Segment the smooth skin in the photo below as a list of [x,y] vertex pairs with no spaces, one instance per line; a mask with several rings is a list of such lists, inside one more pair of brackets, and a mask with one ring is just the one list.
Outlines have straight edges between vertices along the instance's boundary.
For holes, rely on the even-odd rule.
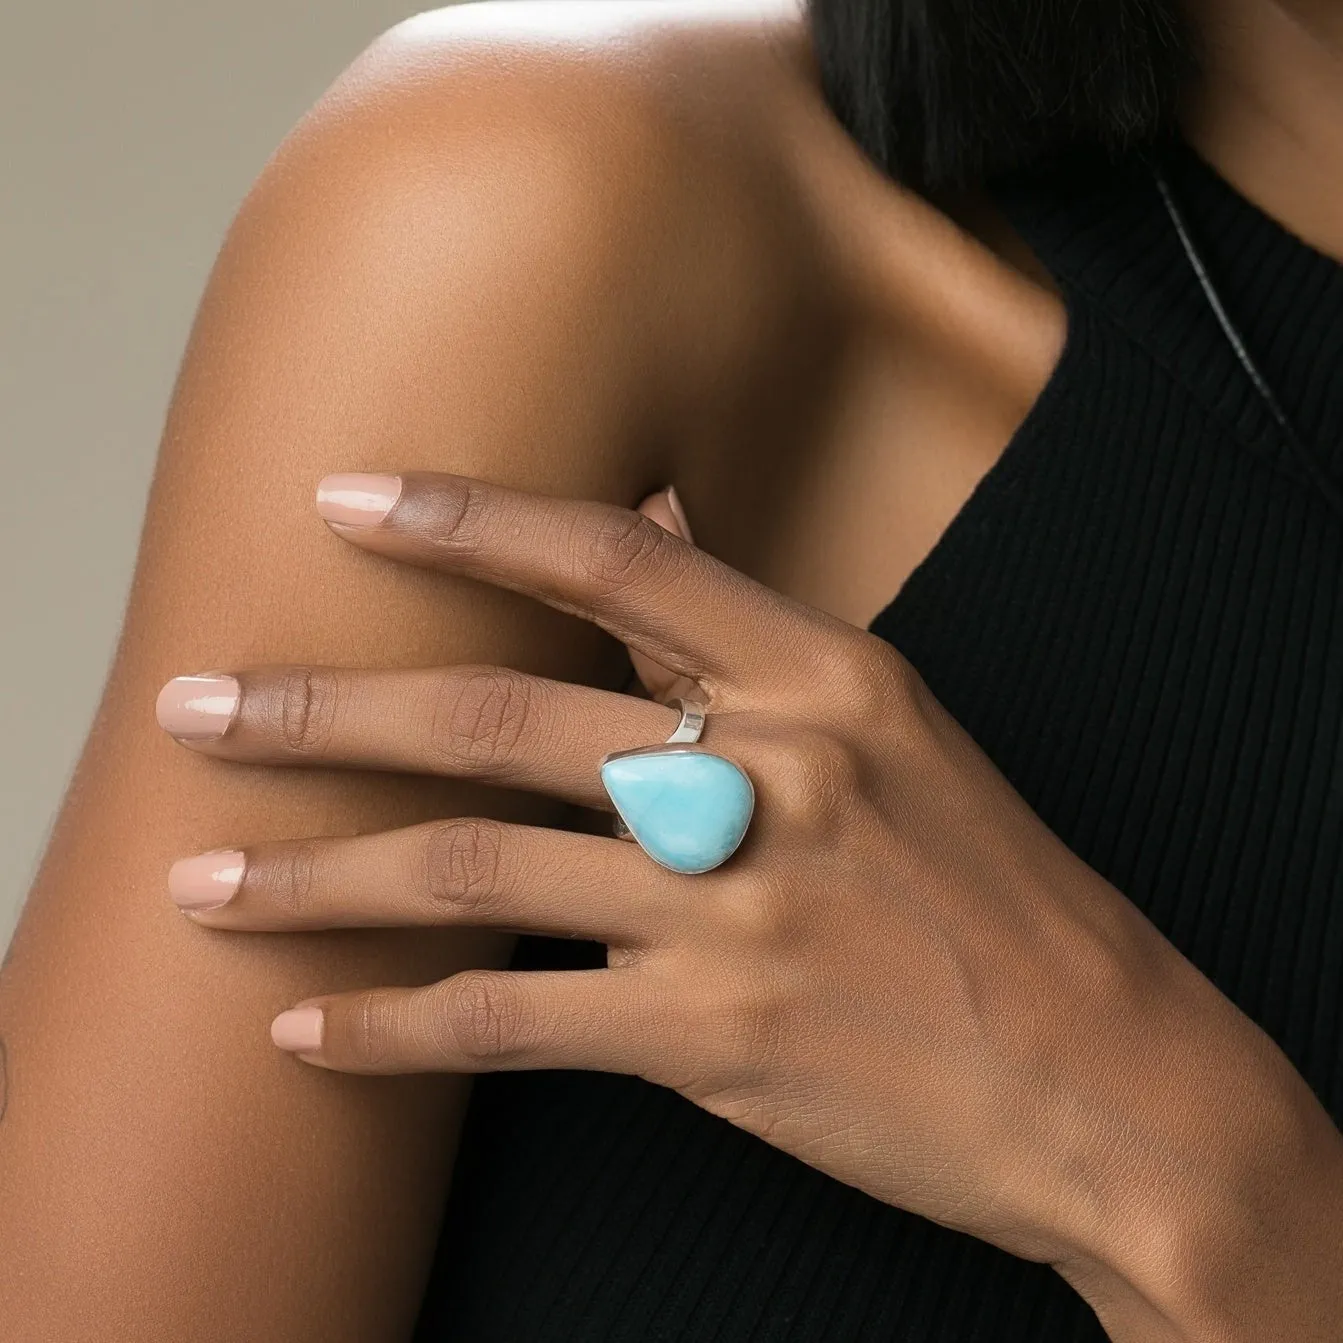
[[[0,983],[6,1081],[0,1139],[0,1321],[22,1340],[403,1340],[416,1313],[448,1176],[466,1076],[358,1077],[296,1063],[267,1038],[272,1017],[317,995],[451,981],[454,971],[503,966],[511,942],[498,927],[222,935],[180,915],[162,893],[172,862],[222,845],[255,854],[298,837],[376,835],[457,817],[549,828],[564,816],[553,797],[383,770],[227,766],[177,746],[153,725],[154,695],[174,675],[219,668],[495,668],[613,691],[627,675],[622,648],[591,625],[495,585],[370,557],[330,535],[311,506],[316,481],[331,472],[447,472],[560,499],[630,505],[674,480],[704,550],[783,596],[860,627],[899,589],[1019,424],[1058,359],[1067,317],[1037,263],[983,200],[922,201],[872,172],[832,121],[816,91],[800,18],[788,7],[601,3],[471,5],[401,25],[364,55],[280,149],[235,220],[204,298],[170,411],[125,630],[105,698]],[[1323,249],[1343,258],[1343,209],[1317,207],[1343,181],[1336,9],[1291,12],[1262,0],[1227,0],[1224,42],[1188,117],[1198,143],[1238,187]],[[1309,1316],[1343,1275],[1329,1260],[1337,1184],[1331,1138],[1274,1181],[1284,1200],[1275,1273],[1197,1287],[1180,1309],[1251,1312],[1261,1291],[1300,1338],[1329,1337]],[[1244,1081],[1289,1140],[1319,1121],[1271,1052]],[[1217,1280],[1247,1249],[1232,1220],[1217,1217],[1197,1245]],[[1145,1337],[1151,1313],[1108,1278],[1079,1287],[1113,1298],[1116,1336]],[[260,703],[280,735],[302,679]],[[1202,1151],[1215,1165],[1244,1145],[1214,1126]],[[363,729],[387,748],[410,741],[373,715]],[[1264,1171],[1251,1165],[1235,1188],[1258,1191]]]

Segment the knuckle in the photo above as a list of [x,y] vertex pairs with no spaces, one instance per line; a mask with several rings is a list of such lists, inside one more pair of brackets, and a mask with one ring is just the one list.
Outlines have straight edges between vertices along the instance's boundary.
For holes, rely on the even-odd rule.
[[452,1041],[465,1057],[481,1061],[496,1060],[522,1051],[535,1032],[526,998],[509,975],[482,971],[464,971],[447,982],[444,1005],[447,1030]]
[[945,718],[945,711],[924,680],[910,663],[901,657],[896,678],[899,708],[897,718],[904,739],[910,742],[931,740],[939,721]]
[[431,729],[434,750],[447,769],[458,772],[487,773],[507,766],[533,714],[533,701],[537,692],[536,684],[530,677],[501,668],[448,673],[443,679],[434,709]]
[[419,520],[419,530],[429,545],[447,552],[470,551],[478,546],[483,531],[488,504],[485,490],[477,483],[463,477],[428,491],[423,497],[424,516]]
[[395,1035],[395,1016],[389,1005],[372,994],[365,994],[354,1006],[347,1017],[343,1034],[345,1048],[350,1062],[359,1068],[373,1070],[378,1068],[388,1057],[388,1043]]
[[861,633],[855,638],[847,641],[826,670],[826,683],[831,701],[849,722],[870,723],[883,720],[905,703],[909,688],[906,683],[906,669],[912,675],[910,664],[876,636]]
[[503,838],[502,828],[498,823],[479,819],[465,819],[438,824],[430,831],[425,848],[425,888],[436,907],[445,905],[469,912],[478,911],[490,903],[499,886]]
[[[293,919],[300,920],[312,912],[317,860],[317,849],[315,843],[299,841],[288,845],[262,862],[255,876],[276,909]],[[249,880],[255,874],[249,873]]]
[[764,875],[755,875],[751,879],[732,883],[724,887],[717,903],[718,913],[737,937],[746,939],[757,952],[782,947],[794,932],[797,920],[796,904],[782,884]]
[[303,755],[320,754],[330,744],[336,715],[338,688],[336,677],[327,672],[309,667],[297,667],[287,671],[282,678],[272,708],[278,733],[288,751]]
[[852,811],[855,798],[863,788],[863,765],[860,751],[844,738],[819,730],[804,730],[796,734],[777,751],[767,773],[775,809],[790,828],[813,838],[832,832]]
[[634,584],[660,586],[674,578],[682,569],[686,548],[678,543],[658,524],[638,513],[622,510],[603,510],[596,521],[584,558],[585,578],[599,591],[612,590]]

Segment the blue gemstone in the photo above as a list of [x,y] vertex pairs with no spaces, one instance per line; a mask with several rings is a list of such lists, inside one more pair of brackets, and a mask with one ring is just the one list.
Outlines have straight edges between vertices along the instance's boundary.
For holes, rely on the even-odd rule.
[[729,760],[698,749],[653,749],[608,759],[601,767],[601,779],[621,818],[646,852],[658,863],[680,873],[706,872],[724,862],[740,844],[751,818],[755,798],[749,777]]

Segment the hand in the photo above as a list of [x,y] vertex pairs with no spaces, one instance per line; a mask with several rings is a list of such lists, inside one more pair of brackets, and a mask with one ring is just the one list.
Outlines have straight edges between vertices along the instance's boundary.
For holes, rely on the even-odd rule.
[[[537,497],[458,477],[412,473],[329,489],[325,514],[338,535],[379,555],[508,587],[594,621],[628,645],[656,687],[691,686],[710,710],[703,745],[743,766],[757,789],[756,817],[740,848],[721,868],[690,878],[658,867],[634,844],[611,838],[465,817],[364,837],[259,844],[178,864],[170,886],[196,922],[218,929],[285,930],[377,925],[472,925],[598,940],[609,947],[607,969],[559,972],[467,971],[431,986],[328,995],[278,1017],[273,1038],[310,1064],[357,1073],[572,1068],[639,1074],[872,1195],[1035,1260],[1112,1265],[1133,1251],[1134,1216],[1165,1235],[1181,1198],[1204,1199],[1204,1180],[1183,1159],[1207,1146],[1208,1113],[1243,1115],[1250,1077],[1276,1069],[1274,1048],[1115,891],[1045,828],[890,645],[749,580],[642,515],[610,506]],[[160,698],[160,720],[191,749],[236,762],[446,773],[609,810],[597,766],[607,752],[663,742],[678,718],[665,704],[490,667],[399,671],[273,668],[171,682]],[[1250,1144],[1266,1120],[1246,1118]]]

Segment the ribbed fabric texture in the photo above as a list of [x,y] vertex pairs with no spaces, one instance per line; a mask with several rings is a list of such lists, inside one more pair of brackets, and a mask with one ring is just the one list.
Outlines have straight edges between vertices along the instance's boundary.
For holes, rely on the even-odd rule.
[[[1343,1111],[1343,767],[1343,611],[1340,607],[1340,523],[1295,470],[1274,425],[1212,316],[1151,182],[1136,160],[1116,171],[1079,154],[997,186],[1001,204],[1064,289],[1070,330],[1061,362],[1018,433],[931,554],[872,628],[909,656],[938,696],[1056,833],[1149,914],[1166,935],[1281,1044],[1337,1119]],[[1092,1312],[1052,1271],[874,1201],[648,1083],[599,1074],[533,1073],[485,1077],[477,1083],[418,1343],[693,1340],[697,1343],[1000,1343],[1104,1339]],[[1298,429],[1336,475],[1343,471],[1343,269],[1263,215],[1182,144],[1163,150],[1170,182],[1235,323]],[[517,965],[602,964],[599,947],[524,939]]]

